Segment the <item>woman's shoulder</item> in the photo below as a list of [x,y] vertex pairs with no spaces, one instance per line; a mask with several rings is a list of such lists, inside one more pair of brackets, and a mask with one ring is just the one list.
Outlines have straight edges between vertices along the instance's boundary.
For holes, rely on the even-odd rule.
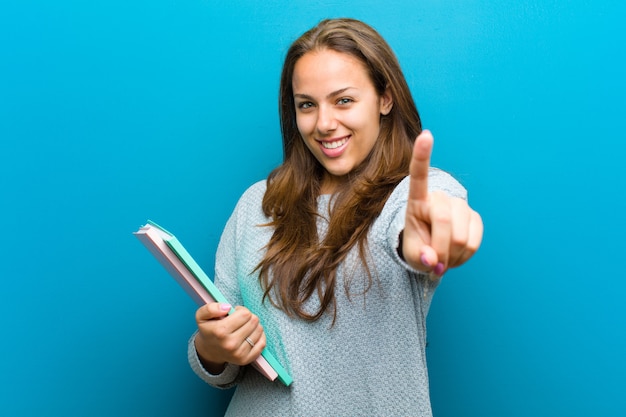
[[260,180],[254,183],[247,188],[244,192],[240,198],[240,201],[257,201],[263,198],[266,191],[267,185],[267,180],[263,179],[265,180]]
[[464,199],[467,199],[467,191],[463,185],[454,177],[449,173],[440,169],[431,167],[429,171],[429,180],[428,178],[429,191],[442,191],[452,197],[456,197]]
[[253,215],[258,216],[262,211],[262,203],[266,188],[266,180],[259,180],[248,187],[239,198],[234,209],[234,213],[238,216],[242,215],[245,217]]
[[237,206],[255,204],[261,201],[265,193],[266,189],[266,180],[259,180],[248,187],[240,196],[237,202]]
[[[467,197],[467,191],[465,188],[454,176],[447,172],[438,168],[432,167],[429,169],[428,186],[430,192],[437,191],[442,191],[451,196],[466,199]],[[398,185],[394,191],[394,194],[399,193],[406,196],[409,190],[410,176],[406,176]]]

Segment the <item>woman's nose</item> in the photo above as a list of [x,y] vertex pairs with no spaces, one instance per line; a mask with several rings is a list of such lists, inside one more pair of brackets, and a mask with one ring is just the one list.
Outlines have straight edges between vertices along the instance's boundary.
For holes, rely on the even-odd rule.
[[320,106],[318,112],[317,122],[316,127],[317,131],[321,134],[326,134],[333,131],[337,128],[337,123],[336,116],[332,108],[325,106]]

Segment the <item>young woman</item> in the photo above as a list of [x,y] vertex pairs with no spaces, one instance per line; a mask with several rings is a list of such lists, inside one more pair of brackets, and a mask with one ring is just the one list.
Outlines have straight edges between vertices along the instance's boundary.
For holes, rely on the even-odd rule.
[[[426,360],[426,317],[434,290],[445,271],[465,263],[479,247],[483,230],[481,217],[466,204],[466,190],[445,172],[429,167],[433,136],[421,128],[420,118],[395,55],[376,31],[358,20],[336,19],[323,21],[294,42],[287,53],[281,77],[279,104],[285,161],[263,181],[255,184],[243,194],[224,230],[217,252],[215,283],[236,307],[235,314],[226,316],[231,306],[211,303],[196,310],[198,332],[190,339],[189,358],[193,370],[210,385],[224,388],[238,385],[228,409],[228,416],[346,416],[431,415]],[[249,366],[266,346],[289,371],[294,381],[290,387],[269,381]]]

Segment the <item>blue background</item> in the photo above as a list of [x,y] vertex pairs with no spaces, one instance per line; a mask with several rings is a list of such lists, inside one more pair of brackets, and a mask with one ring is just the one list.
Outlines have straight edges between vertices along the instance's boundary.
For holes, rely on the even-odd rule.
[[195,306],[131,234],[150,217],[173,231],[209,273],[222,227],[241,192],[280,162],[282,155],[276,106],[279,73],[286,48],[298,35],[325,17],[352,16],[376,27],[397,52],[425,124],[435,135],[434,164],[453,173],[470,191],[471,202],[482,214],[487,228],[482,249],[467,265],[446,275],[429,315],[429,363],[435,416],[615,416],[626,411],[626,313],[624,273],[622,269],[626,204],[624,200],[624,114],[626,110],[626,34],[621,27],[626,11],[623,1],[545,0],[452,1],[443,0],[383,2],[293,1],[59,1],[4,0],[0,6],[0,283],[0,414],[7,416],[202,416],[222,414],[230,393],[212,390],[193,376],[186,363],[186,340],[193,330]]

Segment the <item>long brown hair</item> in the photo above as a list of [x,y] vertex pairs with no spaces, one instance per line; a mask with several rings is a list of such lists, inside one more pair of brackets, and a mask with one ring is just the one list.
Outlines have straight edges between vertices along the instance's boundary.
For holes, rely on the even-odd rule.
[[[407,84],[395,55],[383,38],[370,26],[354,19],[332,19],[323,21],[296,40],[287,51],[280,82],[279,107],[283,144],[284,162],[269,175],[261,209],[272,221],[266,225],[275,228],[263,259],[257,267],[266,298],[289,314],[311,321],[317,320],[330,308],[333,314],[333,323],[336,317],[335,285],[338,267],[356,244],[360,258],[369,278],[365,292],[372,286],[372,275],[367,263],[367,233],[394,188],[408,173],[413,141],[421,131],[420,118]],[[379,137],[367,158],[349,175],[349,179],[333,196],[333,203],[327,233],[320,242],[317,232],[317,201],[324,169],[307,148],[297,128],[292,83],[295,64],[308,51],[328,49],[354,56],[363,63],[379,96],[389,89],[394,104],[389,114],[381,116]],[[319,298],[320,306],[316,311],[306,311],[304,305],[314,294]],[[349,290],[349,279],[344,289]]]

